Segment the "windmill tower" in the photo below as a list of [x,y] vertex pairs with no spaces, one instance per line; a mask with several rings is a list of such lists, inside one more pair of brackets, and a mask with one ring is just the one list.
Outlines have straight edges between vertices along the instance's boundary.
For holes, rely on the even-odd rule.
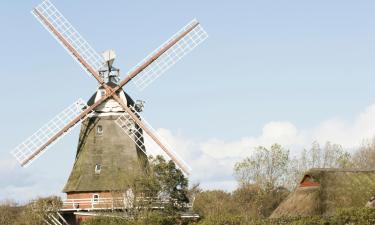
[[[207,34],[196,20],[189,23],[127,73],[124,79],[120,80],[120,70],[113,66],[116,55],[113,50],[105,51],[102,55],[96,52],[50,1],[46,0],[32,10],[32,13],[41,23],[82,67],[87,73],[98,81],[98,87],[95,93],[87,103],[80,99],[73,103],[13,150],[12,153],[22,166],[27,166],[81,122],[82,123],[74,166],[64,189],[68,199],[64,203],[64,209],[76,211],[88,211],[108,209],[114,207],[114,199],[109,197],[111,192],[122,190],[127,176],[143,166],[149,154],[145,146],[144,139],[147,138],[153,141],[160,149],[161,154],[174,161],[176,165],[188,176],[190,171],[188,165],[173,151],[168,146],[140,114],[143,108],[142,102],[136,103],[122,88],[132,80],[141,91],[161,75],[184,56],[207,38]],[[132,194],[127,190],[122,194],[127,195]]]

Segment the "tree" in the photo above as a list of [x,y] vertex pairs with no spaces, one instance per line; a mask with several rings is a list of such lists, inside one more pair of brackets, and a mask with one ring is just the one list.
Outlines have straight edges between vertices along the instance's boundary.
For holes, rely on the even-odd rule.
[[364,142],[360,148],[354,153],[353,158],[353,165],[355,168],[362,169],[375,169],[375,138],[372,139],[372,140]]
[[308,156],[305,148],[302,154],[301,161],[307,166],[305,167],[314,168],[321,167],[322,161],[322,151],[318,142],[316,141],[315,140],[312,144],[312,146],[310,149],[309,154]]
[[305,172],[312,168],[352,168],[353,166],[351,155],[343,149],[341,145],[333,144],[327,141],[323,149],[322,149],[317,141],[314,141],[310,149],[308,150],[304,149],[301,154],[300,157],[296,157],[290,160],[288,168],[287,178],[288,180],[286,187],[290,190],[294,188],[301,180]]
[[181,170],[176,167],[175,163],[171,160],[167,162],[162,156],[158,156],[155,158],[149,158],[151,175],[153,179],[152,183],[155,183],[158,188],[158,197],[171,200],[168,206],[168,210],[174,211],[179,210],[184,207],[185,204],[189,202],[188,193],[188,181]]
[[323,154],[323,159],[322,163],[321,168],[345,168],[350,167],[350,155],[348,152],[344,151],[341,145],[337,144],[333,144],[330,142],[326,142]]
[[251,156],[246,158],[242,161],[235,164],[234,172],[235,176],[240,184],[241,185],[258,184],[261,188],[266,189],[273,189],[278,186],[285,184],[285,177],[288,167],[289,151],[285,149],[279,144],[273,144],[270,149],[260,146],[255,149],[255,153]]
[[346,168],[351,167],[351,155],[343,149],[341,145],[337,144],[334,144],[330,142],[326,142],[323,149],[322,149],[317,141],[314,141],[311,148],[308,150],[304,149],[301,156],[298,160],[302,167],[303,167],[307,170],[311,168]]

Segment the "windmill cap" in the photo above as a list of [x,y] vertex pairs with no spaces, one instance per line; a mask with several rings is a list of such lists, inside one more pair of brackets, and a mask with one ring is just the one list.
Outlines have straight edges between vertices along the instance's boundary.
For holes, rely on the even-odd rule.
[[115,61],[116,55],[114,50],[107,50],[103,52],[102,55],[105,61],[105,62],[110,64],[110,66],[112,66],[114,59]]

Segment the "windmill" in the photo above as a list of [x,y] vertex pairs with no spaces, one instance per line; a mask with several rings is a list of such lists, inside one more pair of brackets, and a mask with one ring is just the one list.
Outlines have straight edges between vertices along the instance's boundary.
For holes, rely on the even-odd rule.
[[112,187],[106,186],[104,177],[109,174],[118,173],[127,173],[132,172],[124,162],[129,158],[146,157],[150,154],[146,149],[144,139],[147,137],[160,147],[164,155],[174,162],[188,176],[190,172],[189,167],[161,138],[140,114],[143,108],[142,102],[134,102],[128,94],[122,88],[131,81],[141,90],[145,88],[184,56],[205,40],[208,36],[198,21],[194,19],[127,73],[124,79],[120,80],[120,70],[112,66],[117,54],[112,50],[106,51],[102,54],[97,53],[50,1],[46,0],[33,9],[32,13],[68,52],[88,74],[96,79],[98,83],[98,89],[88,102],[79,99],[60,113],[14,149],[12,153],[21,166],[27,166],[40,156],[50,147],[79,124],[82,123],[76,158],[72,171],[64,190],[68,196],[68,200],[81,196],[92,196],[93,200],[89,201],[93,208],[93,202],[99,202],[99,193],[109,192]]

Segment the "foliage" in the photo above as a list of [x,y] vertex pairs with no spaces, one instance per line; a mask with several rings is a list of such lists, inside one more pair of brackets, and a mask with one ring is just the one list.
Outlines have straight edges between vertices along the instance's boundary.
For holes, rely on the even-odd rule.
[[104,225],[102,224],[111,225],[151,225],[149,224],[156,225],[175,225],[176,223],[176,218],[172,217],[168,217],[159,213],[155,212],[148,212],[134,220],[125,218],[104,216],[94,217],[89,220],[82,223],[82,225]]
[[232,204],[231,194],[224,191],[218,190],[215,190],[211,191],[206,191],[198,194],[195,199],[194,204],[194,211],[198,213],[198,214],[202,216],[209,215],[213,215],[226,214],[235,213],[231,210],[234,208],[230,205]]
[[59,197],[50,197],[46,198],[40,198],[33,201],[23,206],[19,206],[12,202],[6,202],[0,205],[0,225],[37,225],[44,224],[43,219],[50,213],[56,212],[61,206],[61,201]]
[[367,141],[363,143],[361,147],[355,152],[352,158],[353,158],[353,163],[354,167],[362,169],[375,169],[375,139],[374,137],[371,141]]
[[236,216],[229,214],[221,214],[217,215],[212,215],[206,218],[205,218],[198,223],[198,225],[240,225],[244,224],[244,219],[241,217]]
[[44,224],[44,218],[46,218],[49,213],[53,213],[58,211],[61,207],[62,203],[60,198],[55,196],[51,197],[45,198],[40,198],[36,200],[31,202],[25,206],[22,212],[17,219],[17,225],[37,225]]
[[[173,214],[183,208],[184,204],[189,202],[188,193],[188,181],[187,179],[179,168],[177,168],[173,161],[167,161],[161,156],[156,156],[155,158],[151,157],[149,159],[148,169],[147,169],[146,173],[140,174],[135,178],[132,188],[135,192],[136,196],[141,196],[152,199],[170,200],[168,204],[164,205],[167,214]],[[140,207],[135,206],[136,209]]]
[[289,151],[285,149],[280,145],[274,143],[269,150],[261,145],[255,149],[255,153],[251,156],[246,158],[242,161],[236,164],[234,170],[235,176],[240,184],[241,185],[246,185],[254,183],[260,185],[264,189],[269,189],[271,190],[278,186],[283,185],[285,176],[288,166],[289,155]]
[[[145,170],[137,170],[127,176],[126,186],[123,187],[123,189],[113,193],[116,196],[120,196],[124,193],[128,193],[128,201],[124,202],[130,214],[135,216],[149,210],[151,204],[160,204],[159,200],[165,201],[163,202],[164,211],[168,215],[174,214],[185,207],[185,204],[189,202],[188,194],[188,181],[180,169],[176,167],[173,161],[167,161],[161,156],[156,156],[155,158],[151,157],[149,159]],[[143,200],[138,201],[134,201],[135,198]]]
[[102,224],[111,225],[135,225],[134,221],[130,220],[127,220],[123,218],[115,217],[101,216],[97,216],[99,217],[94,217],[88,220],[81,223],[83,225],[104,225]]
[[4,201],[0,206],[0,224],[5,225],[9,225],[14,224],[14,221],[20,213],[22,209],[20,208],[22,207],[18,207],[17,204],[12,201]]
[[289,176],[288,181],[286,187],[289,189],[293,189],[295,186],[301,179],[304,173],[308,170],[312,168],[350,168],[354,167],[351,156],[348,152],[344,151],[341,145],[335,144],[328,142],[325,144],[324,148],[321,148],[318,142],[314,141],[311,148],[308,150],[304,149],[302,152],[300,157],[292,159],[289,163],[289,170],[288,172]]
[[254,185],[248,185],[240,187],[232,193],[225,192],[220,190],[200,192],[195,199],[193,210],[198,213],[201,217],[206,218],[212,217],[215,218],[219,218],[223,215],[230,215],[233,217],[239,217],[247,219],[262,218],[268,217],[279,204],[283,200],[284,200],[289,193],[289,191],[283,188],[278,188],[271,190],[263,190],[260,186]]
[[350,209],[340,210],[335,214],[331,217],[321,217],[317,216],[307,217],[283,218],[275,219],[251,219],[239,216],[228,215],[226,214],[206,217],[197,224],[200,225],[370,225],[375,224],[375,209],[363,208],[356,208],[354,209]]
[[158,156],[155,158],[150,158],[149,162],[150,162],[153,174],[155,180],[154,183],[158,184],[159,193],[159,197],[173,199],[173,202],[167,206],[169,210],[177,210],[185,203],[189,203],[188,194],[188,181],[180,169],[178,169],[173,161],[166,161],[162,156]]

